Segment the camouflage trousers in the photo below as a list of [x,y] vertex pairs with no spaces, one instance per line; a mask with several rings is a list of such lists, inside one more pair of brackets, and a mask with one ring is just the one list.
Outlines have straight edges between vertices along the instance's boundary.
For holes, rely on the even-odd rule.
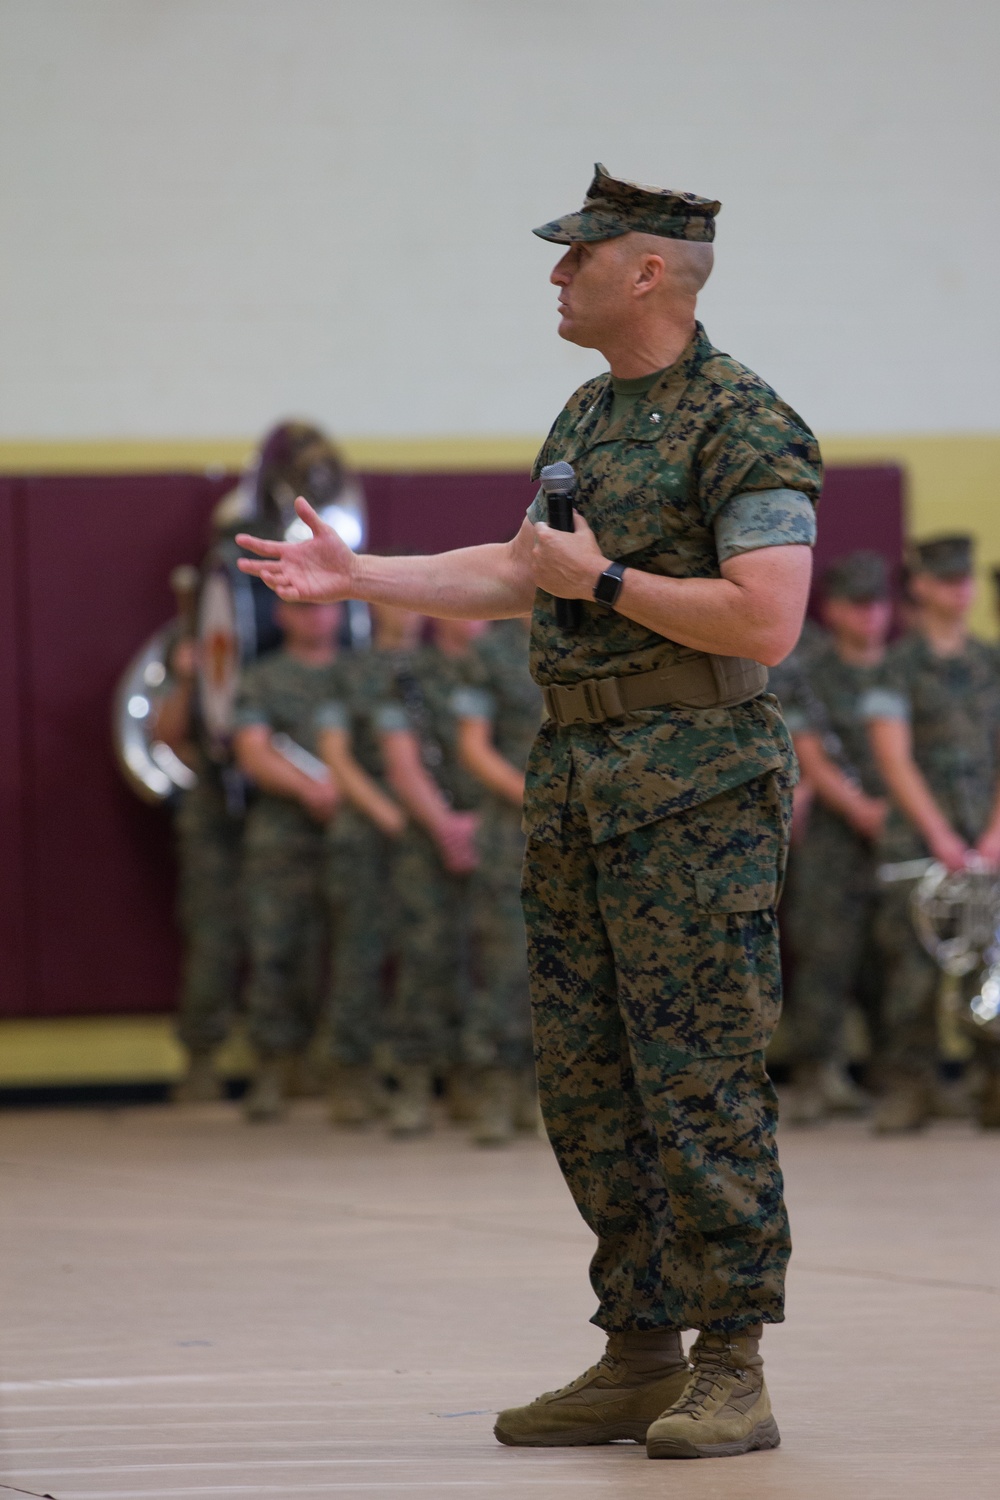
[[940,971],[917,937],[910,911],[910,902],[915,882],[908,881],[886,886],[879,902],[875,932],[885,971],[881,1019],[882,1043],[880,1059],[893,1074],[928,1075],[935,1069],[938,1054],[937,999],[941,981]]
[[876,856],[872,845],[826,809],[813,806],[803,843],[797,846],[780,914],[794,961],[787,1016],[791,1056],[795,1062],[821,1062],[841,1055],[844,1023],[850,1002],[857,999],[872,1018],[878,1004],[880,971],[874,931],[878,899],[875,874]]
[[478,840],[481,863],[470,879],[470,917],[473,981],[462,1028],[462,1056],[472,1066],[521,1070],[532,1063],[532,1037],[525,927],[520,893],[524,848],[520,809],[497,802],[485,810]]
[[392,842],[352,807],[339,812],[328,837],[327,888],[331,914],[332,954],[328,1008],[328,1039],[333,1060],[349,1066],[370,1064],[384,1027],[387,1004],[387,971],[395,923],[392,887]]
[[227,1036],[237,1007],[244,954],[244,941],[239,885],[243,821],[229,816],[221,799],[202,794],[199,787],[185,797],[177,819],[177,845],[179,872],[178,912],[184,948],[177,1031],[179,1041],[193,1053],[214,1050]]
[[759,1321],[780,1322],[790,1241],[775,1140],[776,1096],[765,1069],[764,1050],[780,1009],[780,970],[774,905],[783,875],[791,800],[782,778],[772,773],[675,815],[593,846],[584,811],[570,795],[560,845],[528,840],[524,888],[540,1099],[550,1139],[578,1209],[599,1240],[589,1274],[600,1305],[592,1321],[609,1332],[667,1327],[735,1331]]
[[461,1028],[468,1000],[469,968],[469,936],[468,929],[469,877],[448,874],[429,836],[421,829],[411,826],[394,847],[392,861],[392,892],[395,905],[397,968],[395,993],[386,1024],[386,1050],[391,1059],[400,1065],[427,1064],[440,1070],[452,1066],[458,1057]]
[[243,887],[247,926],[250,971],[246,999],[248,1031],[252,1043],[263,1054],[303,1051],[315,1032],[321,1003],[322,976],[328,924],[324,886],[325,844],[320,827],[278,837],[253,807],[248,815],[243,870]]

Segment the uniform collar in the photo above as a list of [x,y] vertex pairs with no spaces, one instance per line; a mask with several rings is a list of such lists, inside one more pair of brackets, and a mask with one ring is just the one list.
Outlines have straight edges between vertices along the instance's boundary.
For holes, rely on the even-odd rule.
[[625,414],[612,424],[608,424],[612,394],[611,374],[602,377],[602,387],[577,427],[579,452],[606,441],[655,442],[663,435],[669,417],[676,409],[686,388],[714,350],[700,322],[696,322],[692,337],[678,359],[664,370],[659,379],[645,395],[640,395]]

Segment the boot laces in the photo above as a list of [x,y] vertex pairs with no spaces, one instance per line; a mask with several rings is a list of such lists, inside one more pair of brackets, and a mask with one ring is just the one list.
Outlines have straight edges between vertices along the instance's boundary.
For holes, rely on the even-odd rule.
[[672,1410],[677,1411],[689,1411],[701,1406],[719,1384],[724,1375],[731,1374],[742,1381],[746,1378],[743,1370],[734,1367],[726,1361],[726,1356],[732,1352],[733,1345],[726,1345],[723,1349],[709,1351],[701,1350],[695,1354],[692,1372],[695,1378],[690,1382]]
[[599,1375],[614,1372],[617,1362],[609,1352],[605,1352],[601,1359],[567,1384],[551,1392],[545,1393],[545,1397],[557,1397],[571,1393]]

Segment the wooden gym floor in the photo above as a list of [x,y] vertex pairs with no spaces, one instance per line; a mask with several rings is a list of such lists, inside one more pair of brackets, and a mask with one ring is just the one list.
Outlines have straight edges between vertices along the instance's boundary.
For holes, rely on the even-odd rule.
[[957,1122],[938,1125],[925,1137],[876,1142],[855,1123],[784,1135],[783,1148],[796,1241],[786,1326],[767,1333],[768,1378],[784,1440],[776,1452],[700,1463],[649,1463],[638,1446],[546,1451],[500,1448],[491,1437],[492,1411],[568,1380],[600,1353],[585,1270],[591,1242],[540,1140],[491,1154],[472,1149],[453,1128],[414,1143],[331,1133],[312,1103],[278,1126],[246,1128],[233,1108],[10,1112],[0,1119],[3,1179],[0,1495],[47,1494],[62,1500],[172,1500],[176,1497],[437,1497],[554,1500],[576,1492],[596,1500],[682,1495],[687,1500],[992,1500],[999,1490],[1000,1446],[995,1394],[1000,1384],[1000,1142]]

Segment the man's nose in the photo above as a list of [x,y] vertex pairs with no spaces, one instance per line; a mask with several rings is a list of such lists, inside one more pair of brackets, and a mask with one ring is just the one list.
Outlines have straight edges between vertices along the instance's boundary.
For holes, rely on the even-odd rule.
[[568,264],[569,258],[568,252],[557,262],[550,275],[550,282],[555,285],[559,286],[568,284],[570,277],[570,273]]

